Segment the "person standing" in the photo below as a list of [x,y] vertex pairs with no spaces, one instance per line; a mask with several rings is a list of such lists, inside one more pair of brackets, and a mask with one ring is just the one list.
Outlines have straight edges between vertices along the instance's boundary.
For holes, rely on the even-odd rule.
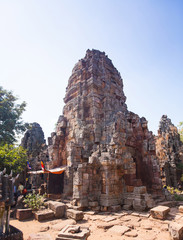
[[18,186],[18,193],[17,191],[18,195],[19,196],[23,194],[24,187],[22,182],[20,182]]

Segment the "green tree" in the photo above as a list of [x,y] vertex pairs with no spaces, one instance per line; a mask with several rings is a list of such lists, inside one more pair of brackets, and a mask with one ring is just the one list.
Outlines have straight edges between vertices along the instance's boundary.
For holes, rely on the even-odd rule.
[[27,161],[27,156],[26,151],[23,147],[19,146],[20,147],[14,147],[16,146],[12,145],[5,144],[4,146],[0,146],[0,168],[1,172],[5,167],[7,170],[8,175],[11,171],[12,170],[14,174],[17,174],[21,172],[25,169]]
[[178,126],[178,133],[179,131],[181,141],[183,142],[183,122],[180,122]]
[[16,140],[15,136],[19,134],[24,132],[28,126],[28,124],[24,123],[21,118],[22,113],[25,111],[26,103],[24,102],[20,104],[15,103],[18,99],[18,98],[14,96],[12,92],[4,89],[0,86],[0,144],[1,146],[7,143],[8,144],[13,144]]

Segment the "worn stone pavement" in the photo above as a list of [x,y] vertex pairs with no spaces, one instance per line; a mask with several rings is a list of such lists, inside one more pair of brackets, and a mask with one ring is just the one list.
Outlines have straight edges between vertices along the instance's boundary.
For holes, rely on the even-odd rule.
[[50,221],[39,222],[33,219],[25,221],[19,221],[12,218],[10,224],[22,230],[24,235],[24,239],[27,240],[30,234],[35,233],[39,233],[44,234],[42,239],[45,239],[47,234],[49,234],[53,240],[54,240],[58,233],[65,225],[70,224],[76,224],[80,226],[84,226],[89,227],[91,233],[87,240],[103,239],[108,240],[112,239],[119,240],[132,240],[130,239],[139,240],[164,240],[162,239],[171,240],[170,235],[168,229],[168,223],[173,222],[183,224],[183,213],[178,212],[178,207],[173,207],[175,208],[171,208],[170,212],[166,220],[153,219],[148,212],[141,213],[129,211],[123,211],[116,213],[109,213],[105,212],[96,214],[91,211],[85,212],[83,220],[76,223],[73,219],[58,219]]

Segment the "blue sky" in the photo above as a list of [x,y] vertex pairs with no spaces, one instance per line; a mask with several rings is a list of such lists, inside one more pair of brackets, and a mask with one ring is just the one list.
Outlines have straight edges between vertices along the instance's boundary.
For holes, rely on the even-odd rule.
[[183,119],[182,102],[183,80],[183,1],[173,0],[72,0],[33,0],[29,1],[21,0],[0,0],[0,85],[6,89],[11,90],[19,97],[20,101],[27,101],[26,111],[23,115],[23,119],[28,122],[38,122],[44,130],[46,139],[54,129],[58,118],[62,113],[65,91],[72,69],[79,59],[83,58],[87,49],[96,49],[105,51],[123,78],[124,90],[127,100],[128,109],[147,119],[149,123],[149,129],[156,134],[161,116],[166,113],[176,126]]

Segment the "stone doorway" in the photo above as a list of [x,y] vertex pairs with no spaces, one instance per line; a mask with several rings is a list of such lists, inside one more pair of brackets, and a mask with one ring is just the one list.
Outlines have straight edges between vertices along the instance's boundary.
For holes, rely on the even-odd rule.
[[64,183],[64,172],[61,174],[55,174],[49,173],[48,176],[48,186],[47,193],[50,194],[61,194],[63,193]]

